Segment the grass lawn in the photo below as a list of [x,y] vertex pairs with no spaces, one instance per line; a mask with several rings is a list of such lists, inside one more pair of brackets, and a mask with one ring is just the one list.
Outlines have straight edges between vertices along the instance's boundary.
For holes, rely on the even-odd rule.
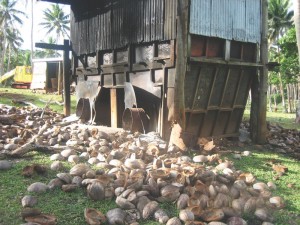
[[[287,129],[295,129],[300,130],[300,124],[295,123],[295,113],[291,113],[275,112],[267,112],[267,121],[271,122],[273,124],[277,124]],[[244,120],[249,120],[250,116],[250,110],[248,109],[246,109],[244,113]]]
[[[33,92],[32,90],[26,89],[20,89],[6,88],[0,87],[0,104],[5,104],[9,105],[20,106],[13,103],[12,100],[24,101],[32,103],[37,106],[41,108],[45,107],[46,103],[47,102],[51,100],[52,103],[48,106],[53,110],[62,113],[63,111],[63,106],[56,104],[55,101],[62,102],[62,97],[61,95],[47,94],[40,91]],[[75,114],[76,100],[75,95],[71,95],[71,112]]]
[[[299,162],[281,155],[266,151],[258,151],[255,147],[239,148],[237,147],[232,150],[239,151],[250,150],[254,153],[249,157],[244,157],[240,160],[233,159],[230,155],[225,156],[234,162],[235,167],[244,171],[253,173],[259,181],[267,182],[273,180],[274,174],[271,167],[267,164],[270,159],[274,159],[278,160],[284,165],[288,167],[288,172],[278,180],[274,181],[278,189],[272,193],[281,196],[286,200],[286,207],[278,212],[274,216],[276,225],[296,225],[300,224],[300,173],[300,166]],[[48,155],[33,152],[29,154],[27,158],[15,162],[15,166],[11,170],[0,173],[0,225],[17,225],[23,223],[20,217],[21,205],[21,200],[24,195],[29,194],[26,189],[31,183],[38,182],[42,182],[47,183],[57,175],[49,169],[47,174],[43,176],[36,175],[31,178],[24,178],[21,174],[22,169],[27,165],[33,163],[40,163],[49,167],[51,163]],[[96,208],[105,213],[110,209],[117,207],[114,201],[107,201],[95,202],[89,199],[84,188],[80,188],[71,193],[66,193],[60,190],[51,191],[44,194],[38,194],[38,205],[35,207],[40,209],[44,213],[54,214],[58,219],[58,225],[80,225],[85,224],[83,212],[86,207]],[[161,207],[167,210],[170,216],[177,216],[178,213],[174,206],[169,204],[162,204]],[[252,217],[248,215],[245,217],[250,225],[261,225]],[[153,221],[149,220],[147,221],[142,221],[142,224],[159,224]],[[72,166],[68,163],[64,163],[67,170]]]
[[[275,159],[279,161],[288,168],[288,172],[278,180],[273,180],[277,186],[277,190],[272,193],[283,197],[286,201],[286,207],[275,214],[275,225],[300,225],[300,162],[283,155],[278,154],[253,146],[242,147],[231,147],[227,150],[241,151],[250,150],[253,154],[249,157],[244,157],[240,160],[234,159],[229,155],[224,156],[233,161],[236,168],[244,171],[253,173],[258,180],[266,182],[271,181],[275,175],[272,169],[268,164],[268,160]],[[31,178],[24,178],[21,174],[22,169],[27,165],[33,163],[40,163],[50,167],[49,155],[33,152],[28,154],[26,158],[16,160],[13,169],[0,172],[0,225],[17,225],[22,223],[20,215],[22,197],[28,194],[27,187],[34,182],[42,182],[47,183],[56,176],[56,173],[49,170],[47,174],[43,176],[35,176]],[[86,190],[81,188],[72,193],[65,193],[59,190],[38,195],[38,203],[37,207],[44,213],[54,214],[58,219],[58,225],[81,225],[86,224],[84,218],[84,208],[89,207],[97,208],[105,213],[110,209],[116,207],[115,201],[110,201],[94,202],[87,198]],[[39,99],[48,100],[52,98],[56,101],[60,101],[62,96],[55,96],[47,94],[39,94],[33,93],[29,90],[21,90],[6,88],[0,88],[0,103],[11,105],[12,96],[19,100],[29,101],[40,107],[44,107],[46,104]],[[279,124],[287,128],[295,128],[299,129],[299,125],[294,124],[294,114],[268,113],[268,120]],[[170,217],[179,215],[173,204],[163,204],[160,206],[168,212]],[[247,215],[248,225],[261,225],[252,216]],[[62,107],[54,104],[49,106],[58,112],[62,112]],[[141,224],[159,224],[153,221],[149,220],[147,221],[141,221]],[[75,104],[74,96],[72,96],[72,112],[74,112]],[[67,170],[72,166],[67,163],[65,163]]]

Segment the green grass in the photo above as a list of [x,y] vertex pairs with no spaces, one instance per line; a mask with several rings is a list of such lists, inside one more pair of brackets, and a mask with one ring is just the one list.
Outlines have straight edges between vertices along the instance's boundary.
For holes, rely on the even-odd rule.
[[[277,124],[287,129],[295,129],[300,130],[300,124],[295,123],[295,113],[291,113],[275,112],[267,112],[267,121],[271,123],[272,124]],[[245,120],[249,120],[250,116],[250,110],[248,109],[246,109],[244,113],[244,115],[243,119]]]
[[[22,169],[27,165],[34,163],[40,163],[49,167],[51,163],[49,156],[37,153],[31,153],[30,156],[15,163],[13,169],[0,172],[0,225],[17,225],[23,223],[20,214],[22,209],[21,202],[22,197],[28,194],[38,196],[38,204],[35,206],[44,213],[52,214],[56,216],[60,225],[80,225],[85,224],[84,213],[84,209],[88,207],[91,208],[96,208],[104,213],[105,213],[110,209],[117,207],[114,201],[112,200],[97,202],[91,200],[87,197],[85,189],[81,188],[78,189],[74,192],[70,193],[66,193],[61,190],[48,191],[48,192],[41,194],[34,194],[27,192],[27,187],[34,182],[42,182],[47,184],[50,180],[56,177],[56,173],[49,169],[46,175],[41,176],[36,175],[31,178],[24,178],[21,174]],[[65,163],[66,168],[70,169],[70,164]]]
[[[51,109],[59,113],[63,113],[63,106],[53,103],[56,101],[62,102],[62,96],[49,93],[42,93],[42,91],[33,92],[32,90],[26,89],[1,88],[0,89],[0,104],[5,104],[15,106],[20,106],[13,103],[12,100],[20,100],[29,102],[41,108],[44,108],[46,104],[50,99],[52,103],[49,106]],[[71,95],[71,112],[74,113],[75,111],[76,104],[76,100],[74,95]]]
[[[257,180],[265,182],[272,181],[276,184],[278,190],[272,191],[273,195],[280,196],[284,198],[286,204],[285,208],[274,213],[275,221],[275,225],[296,225],[300,224],[300,182],[299,184],[300,176],[300,162],[293,159],[280,154],[277,154],[272,152],[259,150],[252,146],[253,147],[241,148],[237,148],[233,150],[242,151],[249,150],[253,152],[250,157],[244,157],[240,160],[233,159],[229,154],[227,157],[234,162],[235,167],[245,172],[250,172],[256,176]],[[271,160],[276,160],[288,168],[288,172],[277,180],[273,180],[277,173],[274,173],[272,167],[267,163]],[[287,184],[293,184],[293,188],[289,188]],[[250,223],[253,225],[255,223]]]
[[[86,224],[84,217],[84,208],[95,208],[99,210],[103,213],[105,213],[109,210],[117,207],[114,200],[98,201],[98,202],[90,200],[87,196],[85,188],[79,188],[75,191],[70,193],[66,193],[59,189],[40,194],[35,194],[27,192],[27,187],[34,182],[42,182],[46,184],[52,179],[56,177],[56,173],[49,169],[46,175],[41,176],[35,175],[31,178],[24,178],[21,174],[23,168],[27,165],[34,163],[38,163],[45,165],[49,168],[51,162],[48,155],[32,152],[24,159],[15,162],[13,169],[0,172],[0,221],[0,225],[18,225],[23,222],[20,215],[22,209],[21,200],[25,195],[30,195],[37,196],[38,200],[38,204],[34,207],[39,209],[44,213],[55,215],[58,221],[58,225],[79,225]],[[178,216],[178,211],[176,210],[174,205],[170,207],[170,203],[165,203],[160,206],[171,216]],[[148,224],[146,225],[154,224],[158,225],[159,223],[147,220],[149,221],[139,221],[143,224]],[[71,168],[71,164],[64,162],[64,166],[66,167],[66,173]]]
[[[240,160],[234,159],[229,155],[224,156],[233,161],[236,168],[244,171],[253,173],[259,181],[267,182],[272,181],[276,184],[277,190],[273,191],[273,195],[278,195],[284,198],[287,206],[283,209],[275,212],[274,216],[276,225],[293,225],[300,224],[300,172],[300,162],[282,155],[266,151],[259,150],[254,147],[241,148],[235,147],[230,150],[241,151],[249,150],[254,153],[249,157],[244,157]],[[16,161],[12,170],[0,172],[0,225],[16,225],[22,223],[20,215],[21,208],[21,200],[24,195],[29,194],[26,189],[31,183],[38,182],[42,182],[47,183],[57,175],[49,169],[47,174],[43,176],[36,175],[31,178],[24,178],[21,174],[23,167],[32,163],[39,163],[49,167],[51,163],[48,155],[32,152],[24,159]],[[85,224],[83,212],[86,207],[95,208],[105,213],[110,209],[117,207],[114,201],[108,201],[94,202],[87,197],[85,188],[80,188],[71,193],[66,193],[60,190],[50,191],[43,194],[35,194],[38,198],[38,203],[36,207],[40,209],[44,213],[50,213],[57,217],[59,225],[80,225]],[[278,180],[273,180],[275,174],[268,163],[271,159],[275,159],[284,165],[288,167],[288,172]],[[161,207],[167,211],[170,217],[178,216],[178,212],[175,208],[175,205],[171,203],[161,205]],[[254,225],[258,224],[251,216],[247,216],[248,224]],[[139,221],[143,224],[152,225],[159,224],[151,220]],[[71,168],[71,164],[64,162],[67,171]],[[287,184],[293,184],[293,188],[289,188]]]

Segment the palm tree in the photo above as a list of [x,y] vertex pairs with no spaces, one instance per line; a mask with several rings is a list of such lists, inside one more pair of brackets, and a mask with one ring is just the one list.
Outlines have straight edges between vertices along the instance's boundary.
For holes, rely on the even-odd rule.
[[[294,20],[296,31],[297,43],[299,56],[300,54],[300,0],[295,0],[294,3]],[[299,60],[299,64],[300,66],[300,62]],[[300,56],[299,59],[300,61]]]
[[283,36],[283,33],[288,30],[287,29],[291,27],[293,22],[292,20],[294,13],[293,11],[290,11],[291,4],[290,0],[269,0],[268,17],[268,24],[269,30],[268,34],[270,43],[276,45],[280,36]]
[[[278,43],[279,38],[291,27],[293,22],[292,20],[294,12],[290,10],[291,3],[290,0],[269,0],[268,15],[268,26],[269,28],[268,32],[269,44],[270,42],[269,48],[274,47],[278,50],[277,51],[278,56],[280,56],[280,49]],[[278,72],[279,83],[280,91],[282,99],[282,105],[285,112],[287,111],[286,108],[285,100],[284,95],[284,88],[282,80],[282,77],[280,72]]]
[[[30,30],[31,36],[31,52],[30,56],[31,64],[32,67],[33,55],[34,55],[33,48],[34,43],[32,42],[34,42],[33,39],[33,35],[34,21],[33,23],[34,19],[34,15],[33,10],[34,12],[33,7],[34,9],[33,3],[34,5],[34,0],[30,0],[31,3],[31,7],[30,12],[31,10],[30,14],[31,12],[31,26]],[[27,8],[27,5],[29,1],[29,0],[25,0],[25,5]]]
[[[35,56],[39,58],[45,58],[58,57],[62,56],[56,51],[51,49],[46,49],[42,50],[38,50],[35,52]],[[49,44],[55,44],[57,42],[54,38],[50,37],[49,36],[47,44],[48,43]],[[43,42],[42,40],[41,42]]]
[[[297,45],[298,49],[298,53],[300,56],[300,0],[295,0],[294,3],[294,10],[295,14],[294,16],[294,20],[296,31]],[[298,101],[296,112],[296,121],[300,121],[300,101]],[[299,59],[299,67],[300,65],[300,57],[298,57]],[[299,82],[300,82],[300,78],[298,77]]]
[[22,65],[26,66],[30,66],[32,64],[32,60],[31,51],[29,52],[30,51],[25,51],[24,54],[21,55],[23,56],[22,59],[23,59],[21,63],[22,63]]
[[69,37],[68,31],[70,30],[69,23],[70,23],[69,16],[69,15],[64,13],[63,9],[57,4],[51,4],[51,9],[47,9],[43,11],[44,17],[44,22],[43,22],[39,24],[43,26],[43,28],[47,29],[47,34],[49,34],[55,31],[57,43],[61,36],[70,38]]
[[22,20],[20,16],[25,16],[25,13],[16,9],[17,0],[1,0],[0,5],[0,27],[2,32],[1,33],[3,37],[1,38],[2,40],[1,44],[2,42],[1,51],[2,51],[0,63],[0,75],[2,75],[4,70],[3,71],[4,63],[4,59],[6,55],[7,47],[7,43],[6,45],[7,39],[7,31],[9,27],[14,27],[16,23],[21,24],[22,24]]
[[10,65],[11,53],[13,52],[17,52],[18,50],[21,46],[23,42],[23,40],[20,36],[20,32],[16,29],[11,27],[6,31],[7,33],[7,46],[6,48],[8,49],[7,53],[8,57],[7,70],[8,72],[10,69]]

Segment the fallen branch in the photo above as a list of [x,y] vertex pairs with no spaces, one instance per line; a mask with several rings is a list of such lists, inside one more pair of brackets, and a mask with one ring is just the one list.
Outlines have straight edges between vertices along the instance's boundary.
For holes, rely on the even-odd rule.
[[19,120],[25,118],[26,115],[18,115],[15,114],[11,115],[0,115],[0,123],[6,125],[10,125],[14,124]]
[[[54,101],[50,101],[49,105],[50,104],[53,104],[54,103],[58,105],[63,106],[64,104],[64,102]],[[38,100],[45,103],[47,103],[47,101],[40,99]],[[52,100],[52,99],[51,98],[51,100]]]
[[21,104],[31,106],[31,107],[36,109],[39,108],[39,107],[30,102],[25,101],[21,100],[12,100],[12,103],[17,104]]
[[45,107],[44,107],[41,115],[40,118],[43,118],[45,111],[48,106],[52,100],[52,98],[46,103]]
[[[9,156],[14,157],[21,157],[25,154],[31,151],[37,151],[47,153],[59,152],[66,148],[64,147],[66,146],[61,146],[57,147],[40,145],[36,144],[40,136],[43,135],[46,130],[50,128],[50,124],[48,124],[46,123],[39,131],[39,132],[30,139],[30,141],[25,144],[21,146],[15,150],[9,153]],[[55,124],[51,125],[52,127],[57,126],[62,127],[67,126],[78,120],[79,119],[76,120],[68,121]]]
[[30,141],[23,145],[18,148],[10,153],[10,155],[14,157],[18,157],[23,155],[34,149],[37,145],[34,143],[36,143],[36,139],[42,135],[49,127],[49,124],[46,123],[39,131],[38,134],[34,135],[31,139]]

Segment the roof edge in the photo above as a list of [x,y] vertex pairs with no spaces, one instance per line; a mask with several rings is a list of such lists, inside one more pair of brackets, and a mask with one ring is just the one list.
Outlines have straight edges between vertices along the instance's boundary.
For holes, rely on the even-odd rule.
[[71,5],[72,1],[73,0],[39,0],[37,1],[49,2],[53,3],[62,4]]

